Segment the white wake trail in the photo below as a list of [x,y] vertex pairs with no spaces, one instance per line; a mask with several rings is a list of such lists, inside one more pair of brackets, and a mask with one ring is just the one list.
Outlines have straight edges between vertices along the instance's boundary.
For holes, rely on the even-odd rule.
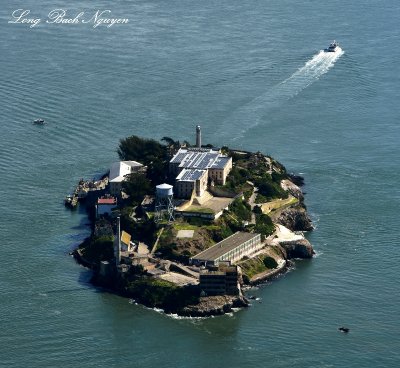
[[302,67],[295,72],[294,74],[276,86],[273,90],[273,95],[282,98],[290,98],[296,95],[311,84],[317,80],[331,68],[339,57],[343,55],[344,51],[339,47],[337,52],[327,52],[321,51],[317,54]]
[[282,82],[276,85],[270,90],[264,94],[259,96],[243,106],[234,111],[229,118],[221,126],[226,130],[228,126],[230,131],[236,131],[239,135],[236,139],[240,138],[242,134],[251,128],[257,126],[260,122],[263,116],[272,108],[280,107],[284,102],[300,93],[303,90],[316,81],[333,67],[336,61],[345,53],[340,47],[336,52],[327,52],[321,51],[315,55],[300,68],[288,78]]

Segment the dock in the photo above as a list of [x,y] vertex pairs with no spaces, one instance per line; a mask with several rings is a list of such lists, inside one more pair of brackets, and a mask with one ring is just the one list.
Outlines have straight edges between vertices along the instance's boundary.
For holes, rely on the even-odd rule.
[[72,194],[66,196],[64,200],[65,206],[71,209],[75,209],[80,201],[84,201],[91,193],[96,192],[100,193],[105,191],[108,184],[108,176],[107,176],[99,180],[86,180],[80,179]]

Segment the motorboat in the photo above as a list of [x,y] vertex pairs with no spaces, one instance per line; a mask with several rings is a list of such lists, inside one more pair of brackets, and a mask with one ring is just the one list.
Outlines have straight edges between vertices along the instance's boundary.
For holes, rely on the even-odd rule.
[[45,123],[44,119],[37,119],[33,121],[34,124],[39,125],[44,125]]
[[73,195],[67,195],[64,200],[64,205],[69,208],[73,209],[76,208],[76,207],[78,203],[78,197]]
[[324,52],[336,52],[339,47],[339,46],[338,42],[334,40],[329,46],[329,47],[324,49]]

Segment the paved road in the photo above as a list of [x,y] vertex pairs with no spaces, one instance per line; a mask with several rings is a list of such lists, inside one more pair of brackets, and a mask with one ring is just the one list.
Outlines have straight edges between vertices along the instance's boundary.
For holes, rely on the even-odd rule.
[[250,204],[252,212],[251,220],[251,224],[255,224],[256,222],[256,218],[254,213],[253,210],[256,204],[255,203],[255,199],[257,195],[258,191],[258,188],[256,187],[254,187],[253,192],[249,199],[248,203]]

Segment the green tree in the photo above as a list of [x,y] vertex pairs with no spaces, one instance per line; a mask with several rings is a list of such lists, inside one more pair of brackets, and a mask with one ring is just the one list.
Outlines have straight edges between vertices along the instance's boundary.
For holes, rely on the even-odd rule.
[[145,195],[152,193],[152,186],[150,181],[144,174],[138,173],[133,173],[128,175],[123,183],[123,188],[124,192],[130,196],[132,203],[136,205],[140,203]]
[[270,235],[274,232],[275,228],[274,224],[269,216],[265,214],[261,214],[256,216],[256,221],[255,232],[260,233],[264,236],[268,236]]
[[229,207],[230,211],[231,211],[236,215],[239,220],[243,221],[247,221],[251,220],[251,206],[245,201],[239,198],[238,198],[233,201]]
[[142,138],[134,135],[127,138],[120,140],[119,147],[117,151],[119,156],[121,160],[134,160],[148,166],[152,164],[155,161],[163,160],[167,160],[168,156],[168,151],[166,146],[160,143],[153,139],[148,139]]

